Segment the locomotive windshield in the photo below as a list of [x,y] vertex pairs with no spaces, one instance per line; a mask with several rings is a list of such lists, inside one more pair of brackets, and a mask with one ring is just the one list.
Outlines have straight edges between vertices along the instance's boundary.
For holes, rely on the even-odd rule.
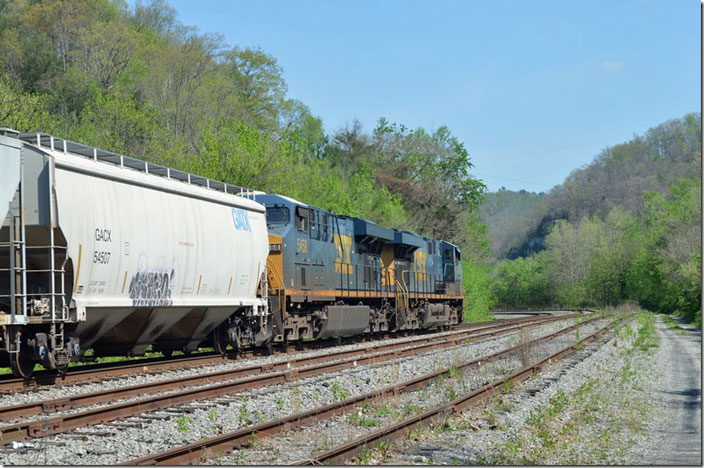
[[290,219],[289,209],[286,207],[267,207],[266,211],[266,215],[267,225],[278,225],[282,224],[284,225],[289,223]]

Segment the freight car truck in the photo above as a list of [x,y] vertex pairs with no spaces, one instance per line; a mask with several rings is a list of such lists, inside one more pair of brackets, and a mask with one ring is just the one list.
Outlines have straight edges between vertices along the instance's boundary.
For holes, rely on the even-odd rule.
[[37,362],[51,369],[63,369],[89,347],[98,355],[140,355],[150,346],[167,354],[175,350],[191,352],[207,339],[220,351],[229,345],[268,345],[274,337],[267,302],[266,263],[269,250],[264,206],[252,200],[250,192],[245,189],[40,133],[19,133],[9,129],[0,129],[0,358],[8,360],[15,374],[28,377]]

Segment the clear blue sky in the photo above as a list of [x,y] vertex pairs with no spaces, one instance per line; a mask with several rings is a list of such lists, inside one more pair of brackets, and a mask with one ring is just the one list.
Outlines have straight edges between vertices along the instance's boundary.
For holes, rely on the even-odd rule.
[[221,33],[229,45],[259,47],[276,58],[283,69],[290,96],[308,105],[314,115],[321,117],[329,133],[358,118],[370,132],[380,116],[407,126],[434,129],[445,124],[465,144],[475,165],[474,172],[493,191],[502,186],[515,190],[545,191],[559,183],[574,169],[589,163],[603,147],[623,142],[664,121],[700,109],[700,2],[695,0],[519,1],[308,0],[248,1],[168,0],[183,24],[195,26],[202,32]]

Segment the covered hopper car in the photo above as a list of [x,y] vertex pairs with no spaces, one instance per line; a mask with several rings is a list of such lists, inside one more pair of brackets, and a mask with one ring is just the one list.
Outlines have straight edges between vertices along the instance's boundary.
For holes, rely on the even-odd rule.
[[230,347],[261,346],[271,349],[272,343],[411,329],[445,327],[461,322],[463,298],[459,248],[449,243],[385,228],[359,218],[343,217],[283,196],[261,193],[47,135],[0,129],[0,360],[8,361],[16,375],[28,378],[37,362],[50,369],[64,370],[70,361],[80,359],[84,351],[91,347],[96,355],[141,355],[150,347],[167,355],[175,350],[189,352],[207,344],[224,353]]

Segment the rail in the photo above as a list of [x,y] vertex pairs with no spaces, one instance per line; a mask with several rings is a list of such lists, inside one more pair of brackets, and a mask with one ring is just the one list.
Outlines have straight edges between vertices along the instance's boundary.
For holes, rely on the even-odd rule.
[[[171,465],[201,462],[216,453],[223,452],[251,445],[253,439],[261,439],[274,436],[282,432],[329,418],[334,415],[344,413],[364,402],[383,400],[385,397],[418,390],[444,376],[450,375],[451,370],[446,368],[390,386],[328,405],[297,413],[275,420],[239,429],[235,431],[177,447],[158,453],[148,455],[121,463],[121,465]],[[471,361],[459,364],[455,367],[462,369],[476,368],[483,364],[520,352],[525,344],[520,344]],[[551,334],[540,337],[528,343],[529,347],[565,334],[588,322],[583,322],[565,328]],[[324,459],[317,459],[304,462],[322,463]],[[596,317],[589,320],[590,323],[601,319]]]
[[[488,384],[482,387],[459,396],[446,404],[438,406],[425,412],[367,434],[359,438],[330,449],[305,460],[299,461],[296,465],[343,464],[351,458],[356,456],[361,450],[375,447],[382,442],[388,442],[406,435],[414,429],[440,422],[449,414],[459,413],[477,403],[488,399],[503,392],[507,383],[514,384],[521,382],[538,373],[542,368],[578,351],[586,344],[597,339],[609,330],[630,317],[626,316],[616,319],[583,339],[566,347],[534,364],[529,365],[517,370],[507,377]],[[462,364],[456,367],[462,370],[478,362],[474,362]],[[441,374],[449,376],[450,369],[444,369]],[[137,459],[130,462],[134,464],[142,463],[142,459]],[[546,338],[544,337],[527,344],[529,346]],[[479,359],[484,362],[488,361],[487,357]],[[577,324],[570,329],[581,325]],[[598,317],[591,320],[599,320]],[[522,346],[518,344],[517,349]]]

